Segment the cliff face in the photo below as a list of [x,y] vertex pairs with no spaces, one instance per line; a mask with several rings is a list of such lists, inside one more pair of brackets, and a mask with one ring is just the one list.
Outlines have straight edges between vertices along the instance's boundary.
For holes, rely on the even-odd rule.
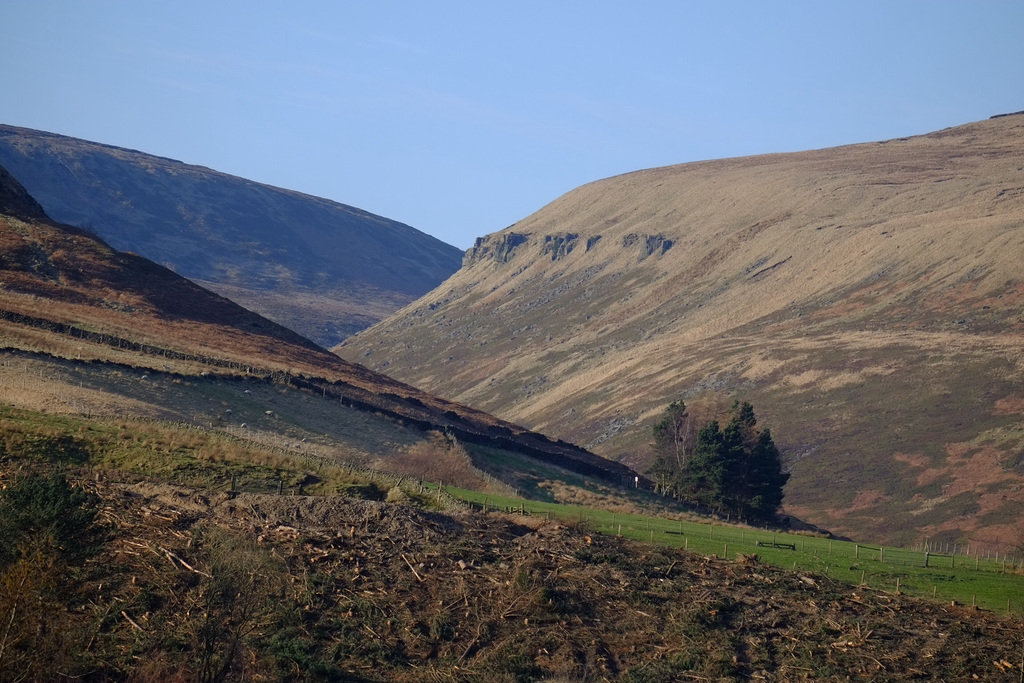
[[138,253],[293,328],[327,346],[380,319],[433,288],[457,270],[462,251],[402,224],[346,205],[241,179],[204,168],[129,150],[21,128],[0,125],[0,161],[57,221],[91,229],[117,249]]
[[[750,400],[785,452],[792,475],[786,501],[794,512],[828,528],[896,540],[899,535],[957,533],[1018,523],[1024,500],[1024,442],[1019,390],[1024,377],[1021,337],[1024,331],[1024,116],[1008,116],[915,137],[818,151],[703,162],[630,173],[581,186],[502,232],[479,239],[457,274],[410,308],[348,341],[337,352],[419,386],[642,467],[649,450],[651,424],[670,401],[709,392]],[[980,475],[993,483],[972,488]]]

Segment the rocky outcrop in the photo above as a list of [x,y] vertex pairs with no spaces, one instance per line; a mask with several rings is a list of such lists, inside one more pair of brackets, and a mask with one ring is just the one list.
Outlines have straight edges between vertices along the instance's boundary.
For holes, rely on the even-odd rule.
[[623,248],[629,249],[639,244],[639,249],[638,260],[641,261],[653,255],[666,253],[673,245],[673,241],[665,238],[662,234],[651,235],[631,233],[623,236]]
[[501,262],[508,262],[517,248],[528,241],[528,235],[511,232],[502,232],[478,238],[473,246],[466,253],[463,260],[463,266],[465,267],[489,258]]
[[542,250],[542,254],[551,256],[551,260],[555,261],[563,258],[569,254],[575,246],[579,235],[572,233],[564,233],[566,234],[546,235]]
[[[473,246],[466,253],[463,260],[463,268],[488,259],[505,263],[509,262],[517,248],[529,242],[529,235],[513,232],[502,232],[478,238]],[[673,245],[673,240],[667,238],[661,233],[653,235],[631,233],[622,237],[622,248],[627,249],[637,249],[637,260],[642,261],[650,256],[665,254]],[[555,261],[563,260],[574,250],[581,241],[579,233],[567,232],[545,235],[540,245],[540,256]],[[586,238],[584,252],[590,252],[602,239],[602,235],[593,235]]]

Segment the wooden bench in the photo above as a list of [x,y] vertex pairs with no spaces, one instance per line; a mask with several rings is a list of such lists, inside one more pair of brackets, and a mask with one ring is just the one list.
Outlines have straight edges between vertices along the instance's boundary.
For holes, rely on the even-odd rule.
[[796,550],[796,543],[782,543],[762,541],[757,541],[756,545],[759,547],[769,547],[773,548],[782,549]]

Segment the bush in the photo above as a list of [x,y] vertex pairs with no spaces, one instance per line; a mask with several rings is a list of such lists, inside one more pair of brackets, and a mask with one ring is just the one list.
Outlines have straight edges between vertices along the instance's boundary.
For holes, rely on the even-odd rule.
[[19,548],[28,545],[49,549],[59,560],[69,563],[78,562],[95,551],[100,542],[100,530],[95,523],[98,497],[79,488],[70,485],[62,473],[56,472],[48,475],[35,474],[17,478],[0,492],[0,566],[5,566],[18,560]]
[[97,512],[95,496],[70,485],[62,474],[56,473],[47,476],[36,474],[17,478],[0,491],[0,614],[4,614],[4,622],[0,630],[0,680],[48,680],[56,672],[72,668],[68,654],[76,651],[79,633],[72,627],[63,611],[66,598],[75,587],[78,562],[97,549],[100,539],[95,519]]
[[276,619],[273,612],[274,598],[283,592],[282,569],[277,559],[245,537],[217,527],[208,527],[198,534],[199,546],[205,559],[206,575],[193,596],[202,615],[193,634],[198,659],[196,666],[199,683],[213,683],[226,680],[246,664],[241,656],[252,634],[262,629],[268,629]]

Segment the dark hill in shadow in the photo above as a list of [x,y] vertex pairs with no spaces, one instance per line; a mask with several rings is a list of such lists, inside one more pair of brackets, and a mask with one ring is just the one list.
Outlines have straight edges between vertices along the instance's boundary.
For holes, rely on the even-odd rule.
[[56,221],[91,229],[114,248],[137,253],[279,322],[324,345],[330,345],[371,324],[440,284],[458,269],[463,252],[409,226],[340,203],[239,178],[205,168],[135,151],[23,128],[0,126],[0,161]]

